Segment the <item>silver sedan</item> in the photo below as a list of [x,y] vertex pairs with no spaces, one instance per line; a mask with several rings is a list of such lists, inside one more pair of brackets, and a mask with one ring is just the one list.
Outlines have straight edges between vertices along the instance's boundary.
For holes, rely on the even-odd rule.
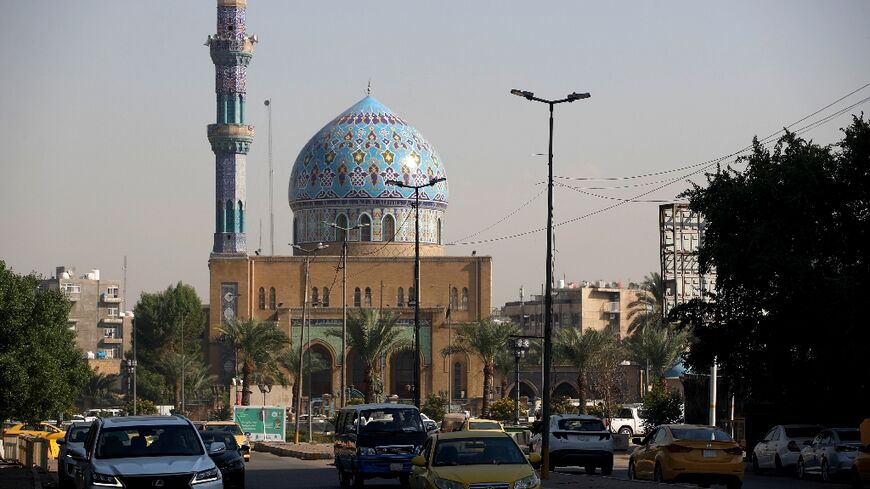
[[776,425],[765,434],[761,441],[754,448],[751,460],[753,470],[757,475],[767,469],[775,469],[779,473],[796,467],[801,451],[807,441],[811,441],[823,428],[822,426],[807,424]]
[[805,478],[810,474],[818,474],[822,480],[827,482],[838,473],[845,473],[850,471],[860,447],[860,431],[856,428],[833,428],[823,430],[814,438],[812,442],[804,447],[801,452],[797,469],[799,478]]

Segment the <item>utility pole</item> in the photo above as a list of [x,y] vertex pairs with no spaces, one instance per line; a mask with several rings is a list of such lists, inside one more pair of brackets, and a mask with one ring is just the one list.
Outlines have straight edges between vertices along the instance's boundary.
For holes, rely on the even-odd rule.
[[273,186],[273,180],[274,176],[272,150],[272,106],[271,99],[266,99],[264,103],[268,110],[268,152],[269,174],[269,209],[270,231],[270,256],[274,256],[274,235]]

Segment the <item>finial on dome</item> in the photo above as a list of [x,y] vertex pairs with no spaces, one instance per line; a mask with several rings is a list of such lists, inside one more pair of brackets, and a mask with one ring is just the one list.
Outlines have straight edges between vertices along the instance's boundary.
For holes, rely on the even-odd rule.
[[368,81],[366,92],[367,95],[371,95],[372,91],[371,81],[371,77]]

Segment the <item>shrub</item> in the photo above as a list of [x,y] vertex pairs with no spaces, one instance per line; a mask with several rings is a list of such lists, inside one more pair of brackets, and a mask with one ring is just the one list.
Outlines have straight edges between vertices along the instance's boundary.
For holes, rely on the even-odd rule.
[[657,426],[662,424],[677,423],[681,422],[683,417],[683,402],[682,397],[679,392],[675,391],[668,392],[660,384],[655,384],[651,392],[646,395],[643,400],[643,405],[639,413],[644,420],[644,425],[648,431]]
[[[157,408],[152,400],[138,398],[136,402],[136,411],[137,415],[150,415],[157,414]],[[128,415],[133,415],[133,400],[126,402],[122,407],[123,411]]]
[[421,409],[421,411],[434,421],[439,422],[441,421],[446,410],[446,401],[440,397],[430,393]]
[[551,414],[577,414],[577,409],[572,403],[570,398],[566,397],[560,397],[552,401],[551,408]]
[[513,421],[515,414],[514,400],[509,398],[502,398],[494,401],[490,406],[490,418],[504,422]]

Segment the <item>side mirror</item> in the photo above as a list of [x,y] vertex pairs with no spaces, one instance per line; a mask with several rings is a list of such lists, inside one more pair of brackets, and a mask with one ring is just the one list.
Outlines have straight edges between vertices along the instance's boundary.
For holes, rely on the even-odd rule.
[[86,456],[85,452],[83,448],[72,447],[69,451],[68,455],[75,460],[82,461],[86,460]]
[[640,437],[633,437],[631,440],[633,444],[638,445],[643,445],[643,439]]
[[537,453],[530,453],[527,457],[527,458],[532,465],[536,465],[541,463],[542,459],[541,455]]
[[56,440],[56,443],[60,446],[64,445],[66,443],[66,439],[64,438],[60,438]]
[[246,432],[244,433],[246,437],[250,438],[251,434],[250,432]]
[[411,461],[412,465],[419,467],[425,467],[426,463],[425,457],[421,455],[416,455]]
[[223,453],[226,451],[226,446],[224,442],[214,442],[209,445],[208,454],[211,455],[215,455]]

